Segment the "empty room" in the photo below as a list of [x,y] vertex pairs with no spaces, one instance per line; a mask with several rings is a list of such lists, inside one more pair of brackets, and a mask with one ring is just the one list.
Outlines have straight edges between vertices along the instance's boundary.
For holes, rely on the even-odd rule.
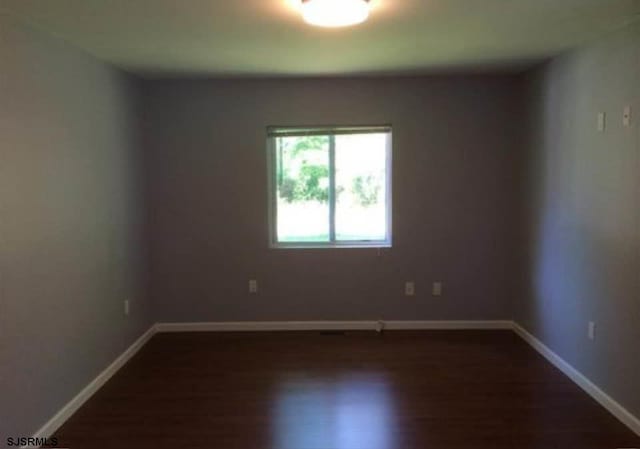
[[0,448],[37,447],[80,449],[515,449],[640,449],[640,0],[0,0]]

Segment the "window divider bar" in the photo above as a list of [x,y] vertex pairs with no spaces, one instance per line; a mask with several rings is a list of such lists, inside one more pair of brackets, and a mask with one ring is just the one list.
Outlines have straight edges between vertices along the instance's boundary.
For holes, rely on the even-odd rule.
[[329,239],[331,243],[335,243],[336,240],[335,223],[336,195],[336,178],[335,149],[335,136],[330,134],[329,147],[329,221]]

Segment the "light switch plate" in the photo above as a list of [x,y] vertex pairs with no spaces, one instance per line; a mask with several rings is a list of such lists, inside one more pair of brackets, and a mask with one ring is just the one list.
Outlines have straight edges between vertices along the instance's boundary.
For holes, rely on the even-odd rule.
[[597,116],[597,131],[601,133],[605,131],[606,125],[606,114],[603,112],[599,112]]

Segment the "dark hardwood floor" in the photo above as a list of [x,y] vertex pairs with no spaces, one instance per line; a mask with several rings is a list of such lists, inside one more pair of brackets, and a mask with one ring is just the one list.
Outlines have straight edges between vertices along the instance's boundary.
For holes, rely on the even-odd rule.
[[552,448],[573,449],[640,447],[640,439],[510,331],[441,331],[407,332],[394,331],[380,336],[372,332],[322,336],[318,333],[212,333],[159,334],[57,432],[60,445],[73,449],[92,448],[287,449],[493,449]]

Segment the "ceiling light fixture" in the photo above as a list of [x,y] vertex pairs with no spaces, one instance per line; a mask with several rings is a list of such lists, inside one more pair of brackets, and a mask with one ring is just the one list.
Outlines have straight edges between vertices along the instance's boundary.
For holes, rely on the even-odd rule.
[[308,23],[312,25],[324,27],[341,27],[353,25],[364,22],[369,17],[369,0],[302,0],[301,8],[303,19]]

